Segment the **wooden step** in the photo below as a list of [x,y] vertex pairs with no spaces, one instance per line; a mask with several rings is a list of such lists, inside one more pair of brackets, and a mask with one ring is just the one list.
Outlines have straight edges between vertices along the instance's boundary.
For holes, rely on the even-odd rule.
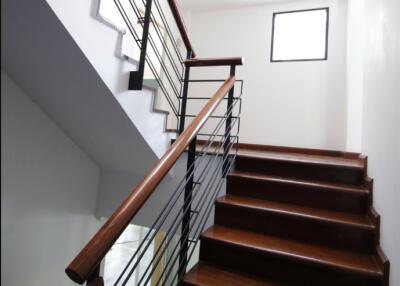
[[357,159],[362,161],[366,158],[360,153],[347,152],[338,150],[315,149],[294,147],[282,146],[265,145],[242,143],[240,143],[236,146],[241,154],[254,155],[262,155],[268,153],[301,156],[307,155],[314,156],[320,156],[337,158],[350,159]]
[[352,187],[346,185],[286,178],[268,175],[256,174],[236,171],[229,174],[227,178],[227,193],[231,194],[251,197],[306,206],[331,210],[361,214],[366,214],[368,207],[370,192],[364,187]]
[[285,286],[284,284],[273,282],[262,278],[258,278],[235,272],[228,271],[206,263],[200,262],[189,271],[185,276],[182,282],[182,285],[187,286],[230,286]]
[[237,156],[235,167],[237,171],[247,172],[277,176],[315,181],[328,182],[358,186],[362,185],[365,174],[364,162],[362,160],[311,155],[297,154],[287,154],[268,152],[258,156],[254,155],[247,155],[241,154]]
[[328,286],[334,285],[349,286],[373,286],[382,285],[383,277],[383,272],[379,265],[377,256],[339,250],[297,241],[284,239],[273,236],[215,225],[202,234],[201,241],[200,260],[218,266],[259,276],[294,285],[305,286],[323,285]]
[[375,234],[376,228],[367,216],[344,213],[289,204],[233,195],[227,195],[218,199],[216,203],[215,218],[215,223],[220,225],[274,235],[285,238],[311,242],[317,244],[343,249],[349,249],[364,252],[371,252],[375,251]]
[[356,154],[349,156],[343,155],[345,156],[334,156],[322,153],[315,153],[315,154],[304,152],[285,152],[274,150],[247,150],[239,147],[238,151],[239,155],[262,158],[273,159],[285,160],[299,162],[304,162],[316,164],[322,164],[334,166],[339,166],[356,167],[363,168],[366,159],[359,154],[357,156]]

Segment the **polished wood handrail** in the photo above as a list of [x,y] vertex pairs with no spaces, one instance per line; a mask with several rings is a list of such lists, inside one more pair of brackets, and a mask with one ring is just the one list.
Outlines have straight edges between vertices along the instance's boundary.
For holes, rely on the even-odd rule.
[[99,264],[109,250],[121,234],[129,224],[133,218],[169,171],[208,119],[218,106],[225,96],[234,85],[235,81],[235,77],[231,75],[222,85],[195,118],[177,139],[172,146],[168,149],[166,153],[148,173],[146,176],[130,194],[102,227],[70,264],[66,270],[67,275],[74,281],[78,283],[84,283],[89,275]]
[[243,65],[244,62],[242,57],[235,57],[231,58],[206,58],[200,59],[196,58],[192,59],[189,59],[184,62],[186,67],[199,67],[216,66],[220,66]]
[[184,22],[175,0],[168,0],[169,5],[176,23],[181,35],[183,41],[188,52],[191,52],[191,57],[195,57],[196,55],[189,39],[186,27],[185,26]]

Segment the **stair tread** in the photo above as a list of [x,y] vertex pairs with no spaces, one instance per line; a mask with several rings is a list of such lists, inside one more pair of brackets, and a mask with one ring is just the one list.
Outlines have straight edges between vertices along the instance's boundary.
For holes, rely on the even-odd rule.
[[219,286],[223,285],[238,286],[284,286],[284,284],[280,284],[260,278],[234,272],[217,267],[204,262],[200,262],[192,268],[185,276],[183,281],[189,285],[204,286]]
[[313,188],[319,188],[330,189],[336,191],[348,192],[364,194],[369,194],[369,190],[363,187],[357,186],[351,186],[343,184],[335,183],[324,182],[312,181],[302,179],[283,177],[276,176],[272,175],[262,174],[247,172],[237,171],[233,171],[227,176],[236,177],[240,177],[246,179],[250,179],[268,181],[278,182],[300,186],[305,186]]
[[335,249],[306,243],[253,232],[230,228],[218,225],[214,225],[207,230],[202,234],[202,239],[216,240],[222,243],[243,247],[259,252],[271,253],[285,256],[285,257],[303,261],[312,264],[323,266],[332,267],[343,270],[359,273],[373,277],[382,277],[383,273],[374,255],[365,254]]
[[279,160],[284,161],[304,163],[321,165],[323,165],[352,168],[357,169],[364,169],[364,161],[360,159],[345,158],[341,157],[337,157],[318,155],[295,153],[286,153],[270,151],[239,150],[238,151],[238,156],[243,157],[247,157],[261,159]]
[[248,197],[233,195],[228,194],[217,199],[217,203],[222,204],[226,204],[240,207],[284,213],[304,217],[343,224],[372,230],[376,227],[374,225],[367,216],[321,209],[314,208],[291,204],[260,199]]

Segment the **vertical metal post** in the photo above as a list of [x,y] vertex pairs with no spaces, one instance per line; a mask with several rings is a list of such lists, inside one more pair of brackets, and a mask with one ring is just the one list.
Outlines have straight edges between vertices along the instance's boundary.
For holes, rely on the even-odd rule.
[[191,142],[189,146],[187,162],[186,185],[185,187],[184,202],[182,210],[183,216],[181,227],[181,244],[179,264],[180,266],[178,276],[180,280],[185,274],[186,272],[187,257],[189,248],[189,235],[191,213],[193,185],[194,179],[194,172],[193,174],[196,151],[196,146],[197,136]]
[[[179,134],[180,134],[184,131],[185,125],[186,110],[187,104],[187,100],[188,90],[190,71],[190,67],[185,67],[184,83],[181,100],[181,106],[179,124]],[[187,59],[190,59],[192,56],[192,52],[188,51],[187,55]]]
[[[223,164],[222,175],[225,177],[228,171],[229,161],[228,162],[229,152],[229,148],[231,141],[231,130],[232,116],[233,110],[231,110],[233,104],[234,94],[234,85],[230,90],[228,94],[227,107],[227,116],[225,130],[224,138],[225,142],[224,145]],[[230,70],[230,76],[235,76],[236,65],[231,65]]]
[[[185,186],[184,201],[182,209],[183,215],[181,226],[181,237],[180,244],[181,244],[178,274],[178,277],[180,281],[186,273],[187,256],[189,248],[189,233],[190,225],[191,209],[192,193],[193,189],[194,173],[192,174],[194,167],[195,156],[196,148],[196,144],[197,138],[195,137],[191,142],[189,146],[187,162],[186,184]],[[190,72],[190,67],[185,67],[184,80],[180,105],[179,129],[178,131],[180,135],[183,132],[185,127],[186,110],[187,104],[188,89]],[[187,55],[187,59],[190,59],[192,56],[192,52],[188,50]]]
[[87,280],[87,285],[90,286],[104,286],[104,283],[103,278],[100,277],[100,265],[98,265],[95,270],[91,273]]
[[141,48],[139,63],[138,70],[130,72],[129,85],[128,90],[141,90],[143,86],[143,79],[146,60],[147,46],[148,42],[149,30],[151,18],[151,14],[152,0],[147,0],[145,13],[144,18],[143,31],[142,35]]

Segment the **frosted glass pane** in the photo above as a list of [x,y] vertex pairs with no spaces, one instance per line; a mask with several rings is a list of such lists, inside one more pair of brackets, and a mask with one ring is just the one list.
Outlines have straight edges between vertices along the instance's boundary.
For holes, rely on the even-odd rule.
[[298,60],[317,59],[325,59],[326,55],[326,40],[328,13],[328,9],[321,9],[317,10],[274,14],[274,24],[273,53],[272,58],[273,61]]

